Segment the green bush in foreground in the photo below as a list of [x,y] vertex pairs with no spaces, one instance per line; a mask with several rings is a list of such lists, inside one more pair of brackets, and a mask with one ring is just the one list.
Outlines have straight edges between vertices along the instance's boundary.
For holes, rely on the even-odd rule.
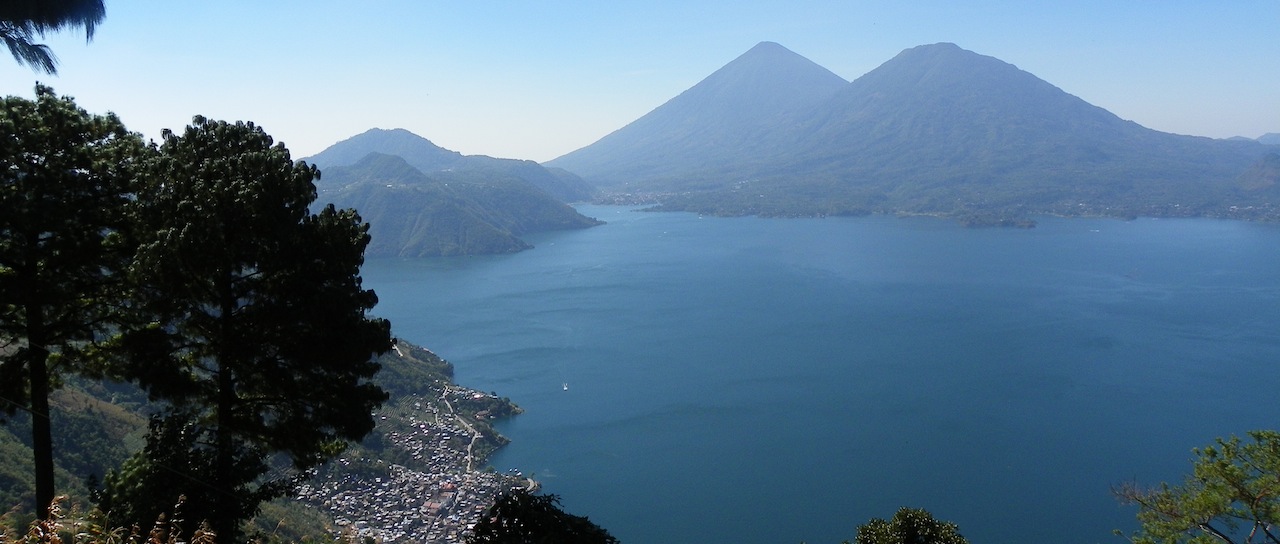
[[466,541],[470,544],[494,543],[511,544],[558,543],[565,544],[616,544],[620,542],[604,529],[582,517],[566,513],[558,507],[559,499],[554,495],[535,495],[523,490],[517,490],[500,498],[488,512],[488,516],[476,525],[473,535]]
[[874,518],[864,525],[859,526],[855,540],[855,544],[968,544],[967,539],[960,535],[956,524],[935,519],[927,510],[904,507],[899,509],[889,521],[879,518]]

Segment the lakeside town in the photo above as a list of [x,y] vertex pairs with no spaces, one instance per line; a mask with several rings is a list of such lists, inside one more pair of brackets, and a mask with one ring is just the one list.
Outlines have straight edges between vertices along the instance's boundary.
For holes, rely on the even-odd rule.
[[399,341],[390,356],[400,360],[384,360],[384,369],[404,372],[404,365],[442,375],[414,384],[423,388],[420,392],[397,394],[396,388],[379,415],[376,444],[358,448],[319,471],[313,479],[299,489],[294,499],[324,511],[335,520],[334,534],[350,542],[457,542],[466,537],[500,494],[516,488],[536,489],[539,484],[514,469],[499,473],[486,465],[489,454],[508,441],[491,428],[490,421],[520,412],[508,399],[451,384],[447,377],[452,367],[429,350]]

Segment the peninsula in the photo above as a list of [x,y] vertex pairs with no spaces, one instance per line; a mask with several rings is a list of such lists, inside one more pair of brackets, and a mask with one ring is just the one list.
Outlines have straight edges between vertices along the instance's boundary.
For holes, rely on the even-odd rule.
[[494,430],[490,422],[520,413],[521,409],[505,398],[455,385],[452,381],[452,365],[429,350],[398,339],[393,349],[381,358],[383,368],[375,381],[392,396],[377,414],[377,427],[368,438],[341,458],[318,471],[314,478],[299,489],[295,499],[322,511],[333,519],[335,536],[360,539],[371,538],[379,542],[456,542],[465,536],[501,493],[516,488],[536,489],[538,484],[515,470],[499,472],[486,468],[488,456],[509,441]]

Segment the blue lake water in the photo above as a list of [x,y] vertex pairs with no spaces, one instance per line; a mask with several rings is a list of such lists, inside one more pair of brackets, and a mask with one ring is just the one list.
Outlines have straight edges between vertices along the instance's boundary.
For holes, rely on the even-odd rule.
[[1122,541],[1110,531],[1134,529],[1134,510],[1110,496],[1114,483],[1177,480],[1190,469],[1191,448],[1252,429],[1280,427],[1280,226],[1209,220],[1042,219],[1036,229],[967,229],[941,219],[876,217],[812,219],[702,218],[693,214],[637,213],[624,207],[584,206],[579,210],[609,223],[592,229],[537,235],[534,250],[503,256],[368,261],[363,275],[382,300],[374,313],[391,319],[396,334],[433,350],[456,365],[456,382],[511,398],[527,412],[499,426],[514,441],[491,461],[500,470],[515,467],[533,474],[573,513],[588,516],[627,544],[718,543],[837,544],[871,517],[889,517],[901,506],[921,507],[957,524],[972,542],[1088,543]]

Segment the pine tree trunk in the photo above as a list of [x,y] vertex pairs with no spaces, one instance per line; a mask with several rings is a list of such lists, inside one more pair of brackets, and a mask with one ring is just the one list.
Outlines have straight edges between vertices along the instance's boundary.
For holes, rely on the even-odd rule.
[[49,510],[55,495],[54,468],[49,402],[50,386],[48,363],[48,335],[37,275],[37,264],[40,260],[33,250],[39,246],[39,233],[32,232],[27,235],[27,247],[26,266],[19,272],[23,277],[24,306],[27,347],[27,363],[29,375],[29,393],[32,422],[32,443],[36,490],[35,511],[39,519],[46,520],[49,516]]
[[216,464],[214,482],[217,489],[213,510],[215,518],[212,522],[218,542],[227,543],[234,542],[239,498],[235,496],[236,490],[231,486],[235,483],[234,466],[235,444],[232,435],[231,413],[234,405],[234,377],[226,364],[219,367],[218,388],[217,427],[215,431]]
[[48,354],[43,333],[43,316],[40,306],[28,305],[27,312],[29,336],[29,359],[28,363],[32,422],[32,445],[34,461],[36,490],[36,511],[40,520],[48,519],[49,509],[55,496],[54,467],[49,400],[50,389],[47,363]]
[[235,538],[239,496],[235,496],[235,452],[236,446],[233,435],[236,388],[232,361],[235,356],[228,340],[232,337],[232,317],[236,304],[230,287],[231,279],[225,279],[220,287],[221,297],[220,333],[222,340],[217,356],[217,391],[215,453],[215,475],[214,482],[218,490],[213,509],[215,519],[211,521],[218,542],[231,544]]

